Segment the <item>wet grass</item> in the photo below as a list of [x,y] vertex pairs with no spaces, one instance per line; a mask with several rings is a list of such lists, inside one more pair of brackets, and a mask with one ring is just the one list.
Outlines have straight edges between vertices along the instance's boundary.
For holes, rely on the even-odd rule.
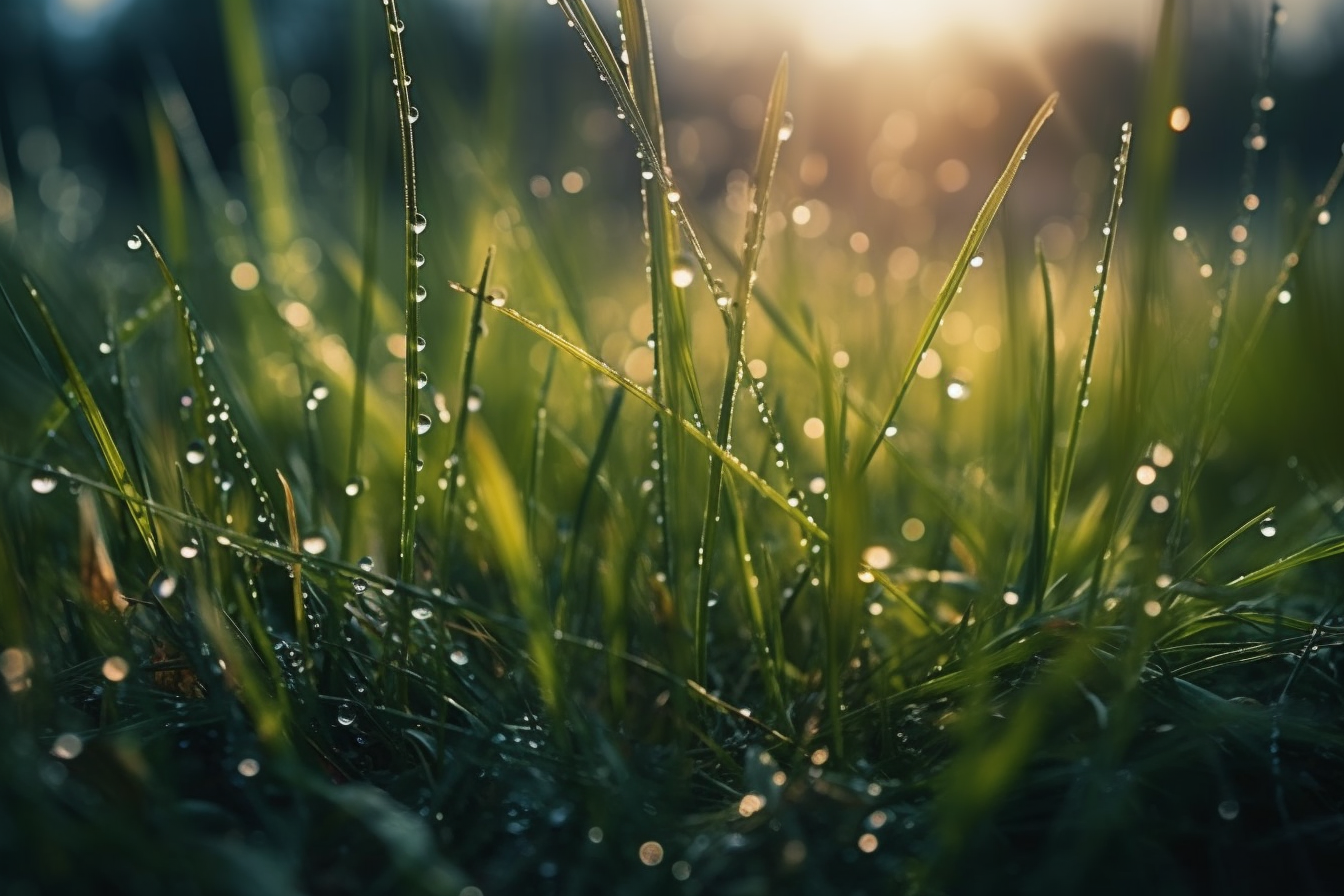
[[[683,182],[669,157],[647,9],[621,0],[621,39],[613,44],[583,0],[556,3],[629,130],[643,238],[593,240],[593,215],[619,231],[621,209],[539,189],[520,199],[500,118],[475,123],[444,77],[410,77],[434,41],[389,0],[379,17],[361,13],[368,44],[354,62],[372,86],[352,98],[357,166],[349,196],[310,195],[272,114],[251,101],[267,82],[263,36],[246,2],[223,18],[241,136],[250,216],[223,216],[211,205],[231,200],[170,73],[155,72],[148,116],[167,255],[148,226],[135,232],[115,263],[148,273],[110,298],[101,336],[67,311],[83,307],[67,258],[21,227],[0,271],[18,350],[0,468],[0,855],[9,892],[373,893],[646,892],[1330,892],[1344,827],[1340,663],[1341,484],[1326,444],[1271,458],[1238,442],[1246,384],[1282,357],[1298,311],[1325,308],[1337,280],[1328,213],[1344,164],[1313,193],[1284,204],[1284,227],[1252,215],[1250,176],[1237,185],[1235,227],[1255,228],[1201,273],[1167,227],[1173,135],[1163,130],[1182,63],[1180,4],[1168,3],[1139,128],[1117,120],[1120,143],[1076,252],[1059,258],[1000,215],[1059,99],[1045,96],[962,240],[927,250],[918,279],[889,278],[873,298],[850,287],[870,267],[865,239],[802,237],[787,63],[769,83],[739,213]],[[392,139],[399,141],[397,204],[383,194]],[[1248,140],[1273,125],[1258,101]],[[1272,67],[1272,19],[1258,97]]]

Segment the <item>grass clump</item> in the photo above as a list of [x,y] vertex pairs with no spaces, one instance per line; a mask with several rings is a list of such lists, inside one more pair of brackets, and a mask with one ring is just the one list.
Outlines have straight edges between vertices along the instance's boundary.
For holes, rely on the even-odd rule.
[[[948,262],[927,288],[894,286],[859,312],[835,313],[854,260],[800,241],[779,209],[794,126],[785,60],[769,86],[743,216],[729,221],[670,164],[647,12],[641,0],[622,0],[616,47],[583,0],[557,0],[632,136],[644,240],[613,241],[634,262],[593,261],[578,204],[558,221],[513,194],[520,175],[442,80],[410,76],[433,42],[389,0],[376,17],[364,11],[355,68],[379,86],[355,97],[359,168],[340,217],[303,191],[275,122],[240,113],[249,146],[270,148],[244,168],[258,223],[208,213],[189,225],[182,196],[237,202],[193,135],[187,98],[159,71],[149,103],[168,254],[141,228],[126,260],[159,278],[109,295],[103,341],[58,313],[77,301],[49,248],[21,228],[0,275],[15,335],[33,359],[13,382],[46,381],[42,401],[14,399],[3,444],[0,576],[0,853],[11,892],[674,892],[1310,892],[1327,892],[1344,823],[1337,555],[1344,554],[1337,483],[1312,449],[1274,463],[1237,450],[1227,420],[1285,315],[1330,293],[1329,266],[1313,263],[1344,164],[1295,213],[1287,242],[1259,221],[1254,254],[1238,239],[1217,293],[1165,237],[1172,139],[1125,124],[1087,252],[1052,261],[1001,214],[1060,98],[1046,97]],[[224,16],[232,84],[250,97],[265,81],[263,39],[247,2]],[[1177,3],[1167,3],[1144,123],[1163,122],[1180,62]],[[994,346],[973,357],[940,331],[954,311],[995,323]],[[385,150],[397,134],[399,210],[384,208]],[[389,101],[372,38],[386,29],[394,91]],[[634,346],[609,320],[633,313],[652,333]],[[456,128],[446,166],[416,159]],[[216,257],[190,255],[198,226],[216,239]],[[1157,331],[1193,334],[1165,355]],[[1248,311],[1239,296],[1260,281],[1266,298]],[[1144,197],[1138,223],[1122,207],[1131,192]],[[231,281],[236,302],[211,303]]]

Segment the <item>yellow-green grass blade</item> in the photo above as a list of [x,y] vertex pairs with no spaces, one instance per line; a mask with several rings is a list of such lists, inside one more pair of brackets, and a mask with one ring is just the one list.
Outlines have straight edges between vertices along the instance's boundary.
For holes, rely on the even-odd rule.
[[166,237],[167,252],[178,265],[188,256],[188,238],[181,167],[173,134],[158,98],[152,95],[146,95],[146,112],[159,188],[160,214]]
[[555,721],[554,731],[562,741],[566,740],[561,684],[556,658],[556,638],[534,554],[527,533],[525,516],[514,481],[496,445],[482,426],[478,424],[466,427],[466,444],[473,458],[474,484],[482,514],[492,536],[491,544],[509,585],[514,603],[526,626],[528,650],[539,690]]
[[[745,331],[751,294],[764,241],[769,192],[777,166],[784,120],[788,78],[788,63],[786,55],[778,65],[766,108],[764,126],[757,156],[752,199],[747,221],[743,260],[732,302],[726,312],[731,320],[727,362],[715,441],[726,452],[730,446],[732,423],[738,389],[744,370]],[[723,459],[717,454],[711,457],[708,490],[697,561],[699,569],[695,611],[696,678],[703,681],[707,670],[708,606],[718,523],[720,514]]]
[[919,333],[915,349],[907,363],[896,393],[887,412],[883,416],[875,437],[859,466],[860,473],[865,471],[886,439],[886,431],[892,424],[915,378],[918,365],[931,344],[941,321],[959,290],[966,273],[1007,194],[1032,142],[1054,110],[1059,94],[1055,93],[1048,97],[1033,118],[1003,171],[976,217],[969,232]]
[[[296,562],[290,565],[295,630],[305,658],[305,666],[311,654],[311,643],[304,604],[303,591],[302,563]],[[281,471],[277,470],[276,474],[281,484],[286,506],[287,533],[291,550],[298,554],[302,552],[293,492],[288,481]]]
[[150,554],[157,562],[161,557],[153,525],[130,471],[125,464],[97,403],[65,343],[47,306],[30,280],[25,276],[23,281],[57,351],[74,399],[94,435],[106,469],[117,489],[127,500],[127,508],[144,543]]
[[[255,211],[260,222],[261,236],[268,252],[281,253],[288,249],[294,234],[289,158],[278,128],[278,118],[269,107],[269,96],[265,91],[268,81],[261,36],[252,0],[230,0],[219,4],[230,76],[232,80],[236,115],[244,151],[242,161]],[[260,103],[266,104],[260,110],[254,106]]]

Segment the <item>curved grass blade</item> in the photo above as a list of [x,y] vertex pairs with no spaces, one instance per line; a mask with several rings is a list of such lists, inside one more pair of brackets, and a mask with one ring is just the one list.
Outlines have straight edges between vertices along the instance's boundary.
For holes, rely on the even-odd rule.
[[[291,575],[294,621],[296,632],[305,657],[311,657],[311,644],[303,598],[302,562],[291,563]],[[281,484],[286,504],[289,543],[292,551],[298,554],[302,552],[293,493],[288,481],[281,471],[277,470],[276,474]]]
[[1316,543],[1268,565],[1239,577],[1228,583],[1230,587],[1242,587],[1264,581],[1303,565],[1344,553],[1344,536],[1335,536]]
[[[1105,239],[1098,282],[1093,291],[1094,301],[1091,310],[1091,324],[1088,343],[1083,358],[1073,415],[1053,501],[1053,512],[1050,527],[1051,537],[1047,554],[1045,581],[1050,581],[1060,524],[1070,491],[1077,454],[1082,420],[1089,401],[1092,370],[1095,358],[1104,301],[1111,269],[1118,228],[1118,221],[1128,167],[1132,134],[1132,126],[1127,122],[1122,126],[1120,148],[1115,164],[1114,188],[1104,229]],[[1044,596],[1038,593],[1034,610],[1040,614]]]
[[105,466],[117,489],[126,499],[127,508],[147,549],[156,562],[161,558],[152,522],[130,472],[125,464],[94,397],[64,342],[49,310],[32,282],[24,275],[23,281],[58,353],[75,402],[85,417],[100,450]]
[[606,413],[593,451],[588,463],[588,467],[576,507],[573,524],[561,574],[561,593],[556,612],[556,628],[564,628],[567,615],[567,595],[574,594],[574,568],[587,511],[597,487],[599,476],[616,431],[616,425],[625,395],[623,391],[615,390]]
[[1056,93],[1048,97],[1035,115],[1017,146],[1007,166],[999,178],[976,217],[968,234],[920,331],[915,350],[908,361],[896,394],[869,449],[858,467],[859,475],[865,471],[886,439],[886,431],[892,424],[915,378],[919,363],[931,344],[940,322],[958,291],[968,268],[1005,198],[1033,140],[1053,111],[1060,95]]
[[[743,261],[732,302],[727,312],[731,319],[727,363],[715,441],[726,452],[730,445],[732,421],[738,389],[744,370],[743,352],[750,297],[757,275],[757,267],[764,242],[768,200],[782,142],[788,79],[788,60],[786,55],[778,65],[770,93],[756,163],[753,194],[747,221]],[[717,453],[710,460],[709,483],[698,557],[699,571],[695,612],[696,678],[704,681],[707,668],[708,605],[717,527],[719,521],[724,460]]]
[[1183,573],[1179,578],[1183,580],[1189,579],[1216,556],[1237,539],[1274,513],[1275,507],[1271,506],[1248,520],[1243,524],[1208,550]]

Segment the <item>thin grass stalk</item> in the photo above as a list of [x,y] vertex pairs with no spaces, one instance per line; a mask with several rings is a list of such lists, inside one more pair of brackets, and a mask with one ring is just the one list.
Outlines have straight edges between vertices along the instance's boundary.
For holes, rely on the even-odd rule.
[[483,308],[488,302],[488,291],[495,250],[493,246],[488,249],[474,296],[460,382],[461,394],[454,438],[447,465],[447,487],[444,498],[441,560],[445,571],[450,568],[452,539],[456,524],[456,509],[461,478],[465,476],[468,422],[471,415],[472,382],[474,378],[475,362],[481,333]]
[[[1083,417],[1090,400],[1090,389],[1104,302],[1110,275],[1118,229],[1119,211],[1122,204],[1132,138],[1132,126],[1127,122],[1122,127],[1119,153],[1114,165],[1113,190],[1106,222],[1103,228],[1104,244],[1097,286],[1093,289],[1094,301],[1091,308],[1091,323],[1088,342],[1084,354],[1069,433],[1052,504],[1053,512],[1049,527],[1051,534],[1047,555],[1045,581],[1050,580],[1058,544],[1058,533],[1071,487]],[[1039,614],[1043,605],[1043,593],[1035,596],[1035,611]]]
[[[1203,466],[1203,457],[1208,441],[1208,429],[1218,425],[1213,419],[1218,416],[1215,406],[1219,383],[1227,359],[1230,310],[1237,305],[1244,265],[1233,264],[1226,267],[1218,291],[1212,339],[1214,347],[1203,373],[1204,390],[1201,401],[1196,403],[1194,424],[1187,429],[1180,493],[1177,497],[1172,527],[1167,540],[1168,559],[1179,548],[1185,532],[1187,514],[1195,485]],[[1238,210],[1232,226],[1250,227],[1253,209],[1247,207],[1245,198],[1253,193],[1261,151],[1253,144],[1256,137],[1262,137],[1268,110],[1262,107],[1259,98],[1267,95],[1275,48],[1280,6],[1275,1],[1271,6],[1264,34],[1252,110],[1252,119],[1248,132],[1239,183]]]
[[1033,606],[1040,607],[1048,584],[1048,568],[1055,531],[1053,464],[1054,448],[1054,416],[1056,369],[1055,323],[1053,291],[1042,242],[1038,236],[1035,245],[1036,258],[1043,291],[1044,325],[1043,365],[1039,397],[1040,417],[1037,438],[1036,490],[1032,538],[1025,571],[1022,580]]
[[1007,194],[1033,140],[1055,108],[1059,95],[1055,93],[1048,97],[1033,118],[1009,161],[976,217],[968,234],[921,329],[916,346],[907,363],[895,396],[879,427],[873,442],[859,465],[859,473],[865,472],[883,443],[887,440],[895,418],[916,376],[917,368],[936,335],[940,322],[958,293],[966,273]]
[[[404,26],[398,13],[396,0],[384,0],[384,10],[397,106],[397,118],[400,138],[404,209],[404,270],[405,292],[404,314],[405,358],[404,396],[404,448],[401,502],[399,579],[403,581],[413,581],[415,562],[415,538],[418,503],[417,472],[419,453],[419,397],[418,380],[420,370],[419,279],[418,257],[420,233],[425,229],[426,219],[418,210],[413,125],[418,113],[413,112],[409,94],[411,80],[407,70],[402,38]],[[401,634],[400,646],[394,651],[396,665],[403,665],[408,648],[411,619],[409,602],[402,601],[397,605],[394,631]]]
[[[726,453],[731,447],[731,428],[737,393],[744,369],[745,332],[751,293],[757,275],[756,271],[764,241],[769,191],[776,169],[783,133],[789,61],[785,55],[780,61],[769,96],[761,141],[758,149],[753,197],[747,222],[743,262],[731,307],[725,310],[732,322],[728,348],[728,356],[715,441]],[[696,678],[703,681],[707,671],[708,607],[723,476],[723,461],[717,453],[711,458],[708,490],[697,561],[699,568],[695,613]]]
[[[576,594],[574,577],[580,541],[589,506],[597,486],[599,476],[612,443],[625,393],[619,390],[615,390],[605,415],[599,435],[588,464],[588,468],[575,510],[574,520],[562,568],[560,598],[556,606],[555,627],[564,629],[569,612],[569,596]],[[586,606],[580,612],[586,611]]]

